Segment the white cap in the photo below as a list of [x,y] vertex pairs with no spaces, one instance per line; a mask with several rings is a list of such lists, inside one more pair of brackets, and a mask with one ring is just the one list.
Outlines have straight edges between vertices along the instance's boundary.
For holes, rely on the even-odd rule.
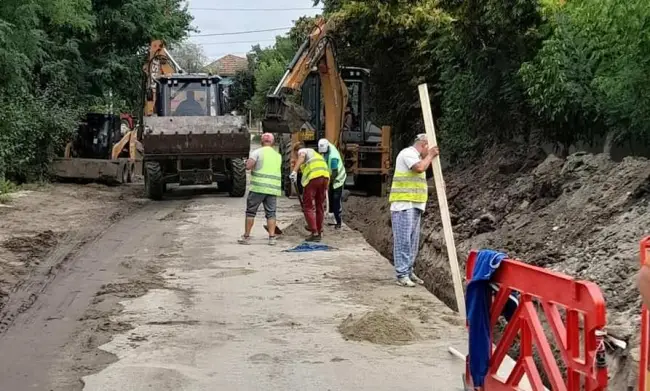
[[327,139],[323,138],[324,139],[320,139],[318,143],[318,151],[319,153],[323,153],[327,152],[329,147],[329,143]]

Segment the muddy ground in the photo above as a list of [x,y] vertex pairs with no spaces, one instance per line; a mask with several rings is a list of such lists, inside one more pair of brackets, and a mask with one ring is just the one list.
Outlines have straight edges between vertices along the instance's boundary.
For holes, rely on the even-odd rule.
[[[638,335],[640,300],[635,283],[638,266],[638,243],[650,230],[650,214],[647,209],[650,196],[650,161],[642,158],[627,158],[620,163],[614,162],[604,155],[574,154],[564,160],[547,155],[536,149],[526,150],[502,147],[487,154],[479,165],[447,169],[444,174],[456,244],[463,271],[466,254],[470,249],[491,248],[504,251],[511,257],[597,283],[605,296],[608,308],[608,332],[631,343],[627,351],[613,355],[609,370],[613,375],[610,390],[627,390],[635,381],[638,364]],[[423,222],[420,247],[416,268],[429,290],[451,307],[455,307],[455,301],[435,192],[431,196]],[[389,207],[386,199],[351,197],[344,206],[346,223],[363,233],[367,240],[387,258],[392,259],[392,242]]]
[[84,244],[98,236],[113,223],[146,201],[137,198],[142,194],[142,186],[132,186],[110,187],[97,184],[78,185],[72,184],[56,184],[36,187],[31,190],[17,192],[11,195],[10,201],[0,206],[0,332],[6,329],[16,315],[29,307],[32,301],[66,260]]

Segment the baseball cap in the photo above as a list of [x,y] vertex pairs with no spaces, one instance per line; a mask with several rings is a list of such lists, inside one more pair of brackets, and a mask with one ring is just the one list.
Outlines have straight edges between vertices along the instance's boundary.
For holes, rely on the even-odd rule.
[[324,139],[320,139],[318,143],[318,151],[319,153],[323,153],[327,152],[329,145],[329,143],[327,139],[323,138]]
[[261,137],[261,142],[273,143],[274,142],[274,138],[273,134],[269,133],[263,133]]

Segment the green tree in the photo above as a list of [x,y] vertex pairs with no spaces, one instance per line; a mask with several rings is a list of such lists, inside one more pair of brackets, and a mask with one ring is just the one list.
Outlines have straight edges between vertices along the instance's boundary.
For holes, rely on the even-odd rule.
[[555,28],[533,60],[523,65],[520,72],[525,83],[530,101],[545,125],[547,138],[562,144],[565,150],[576,141],[591,141],[608,133],[611,141],[635,138],[647,141],[650,136],[650,77],[650,33],[647,28],[650,17],[650,4],[638,0],[622,3],[612,0],[583,1],[577,0],[569,2],[554,13],[552,21]]
[[90,108],[105,109],[110,102],[118,110],[138,112],[140,104],[143,59],[151,39],[163,39],[170,43],[177,42],[187,35],[191,18],[181,0],[126,0],[118,2],[103,0],[6,0],[0,3],[0,66],[4,70],[0,76],[0,177],[18,181],[32,180],[46,175],[52,157],[61,152],[74,130],[80,116]]
[[247,69],[242,71],[237,72],[233,79],[233,84],[231,88],[231,102],[233,110],[236,110],[240,112],[244,112],[249,109],[250,101],[253,97],[255,93],[255,86],[256,86],[254,73],[251,70]]
[[207,62],[207,58],[203,50],[202,46],[190,41],[183,41],[176,44],[170,51],[173,57],[185,72],[192,73],[202,72],[204,69]]

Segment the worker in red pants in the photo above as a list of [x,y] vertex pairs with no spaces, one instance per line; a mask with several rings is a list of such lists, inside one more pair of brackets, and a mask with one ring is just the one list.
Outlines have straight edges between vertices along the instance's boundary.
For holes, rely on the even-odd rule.
[[294,145],[294,152],[297,152],[297,159],[294,164],[289,178],[295,183],[298,176],[298,169],[300,169],[302,175],[301,184],[304,189],[303,196],[303,212],[310,231],[310,236],[305,239],[311,242],[317,242],[321,240],[324,220],[325,205],[329,183],[330,176],[328,166],[323,156],[311,148],[305,148],[303,143],[299,142]]

